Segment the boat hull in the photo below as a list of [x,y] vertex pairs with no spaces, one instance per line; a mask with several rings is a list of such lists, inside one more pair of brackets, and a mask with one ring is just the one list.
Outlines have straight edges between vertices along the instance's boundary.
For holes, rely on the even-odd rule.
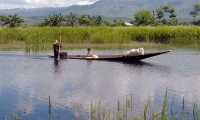
[[[98,55],[98,58],[86,57],[88,56],[82,55],[74,55],[60,56],[61,59],[72,59],[87,60],[102,60],[117,61],[140,61],[140,60],[155,56],[170,52],[172,51],[170,50],[166,51],[160,52],[149,53],[145,53],[144,55],[131,56],[115,55]],[[57,58],[57,56],[52,55],[48,55],[52,58]]]

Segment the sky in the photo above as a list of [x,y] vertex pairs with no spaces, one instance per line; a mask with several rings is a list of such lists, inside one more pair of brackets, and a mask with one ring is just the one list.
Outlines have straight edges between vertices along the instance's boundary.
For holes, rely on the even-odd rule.
[[0,9],[5,9],[22,8],[35,8],[52,7],[66,7],[74,5],[83,5],[92,4],[96,2],[97,1],[99,0],[0,0]]

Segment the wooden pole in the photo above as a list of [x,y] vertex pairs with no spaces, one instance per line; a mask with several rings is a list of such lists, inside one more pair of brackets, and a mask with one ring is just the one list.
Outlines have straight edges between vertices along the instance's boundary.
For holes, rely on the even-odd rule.
[[60,54],[61,42],[61,34],[60,36],[60,40],[59,47],[59,51],[57,60],[60,60]]

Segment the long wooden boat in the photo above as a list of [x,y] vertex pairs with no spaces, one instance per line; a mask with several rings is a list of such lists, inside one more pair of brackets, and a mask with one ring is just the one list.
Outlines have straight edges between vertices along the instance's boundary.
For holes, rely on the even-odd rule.
[[[102,60],[117,61],[140,61],[140,60],[155,56],[170,52],[173,50],[168,50],[166,51],[158,52],[148,53],[144,53],[144,55],[130,56],[124,57],[126,56],[120,55],[98,55],[98,58],[87,57],[86,55],[68,55],[64,57],[65,56],[60,56],[61,59],[72,59],[87,60]],[[57,58],[57,56],[55,56],[52,54],[48,56],[52,58]]]

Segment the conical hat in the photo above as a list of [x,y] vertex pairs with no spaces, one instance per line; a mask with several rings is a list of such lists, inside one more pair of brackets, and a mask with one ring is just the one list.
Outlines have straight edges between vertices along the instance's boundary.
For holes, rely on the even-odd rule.
[[52,44],[59,44],[59,41],[58,40],[54,40],[56,41]]

